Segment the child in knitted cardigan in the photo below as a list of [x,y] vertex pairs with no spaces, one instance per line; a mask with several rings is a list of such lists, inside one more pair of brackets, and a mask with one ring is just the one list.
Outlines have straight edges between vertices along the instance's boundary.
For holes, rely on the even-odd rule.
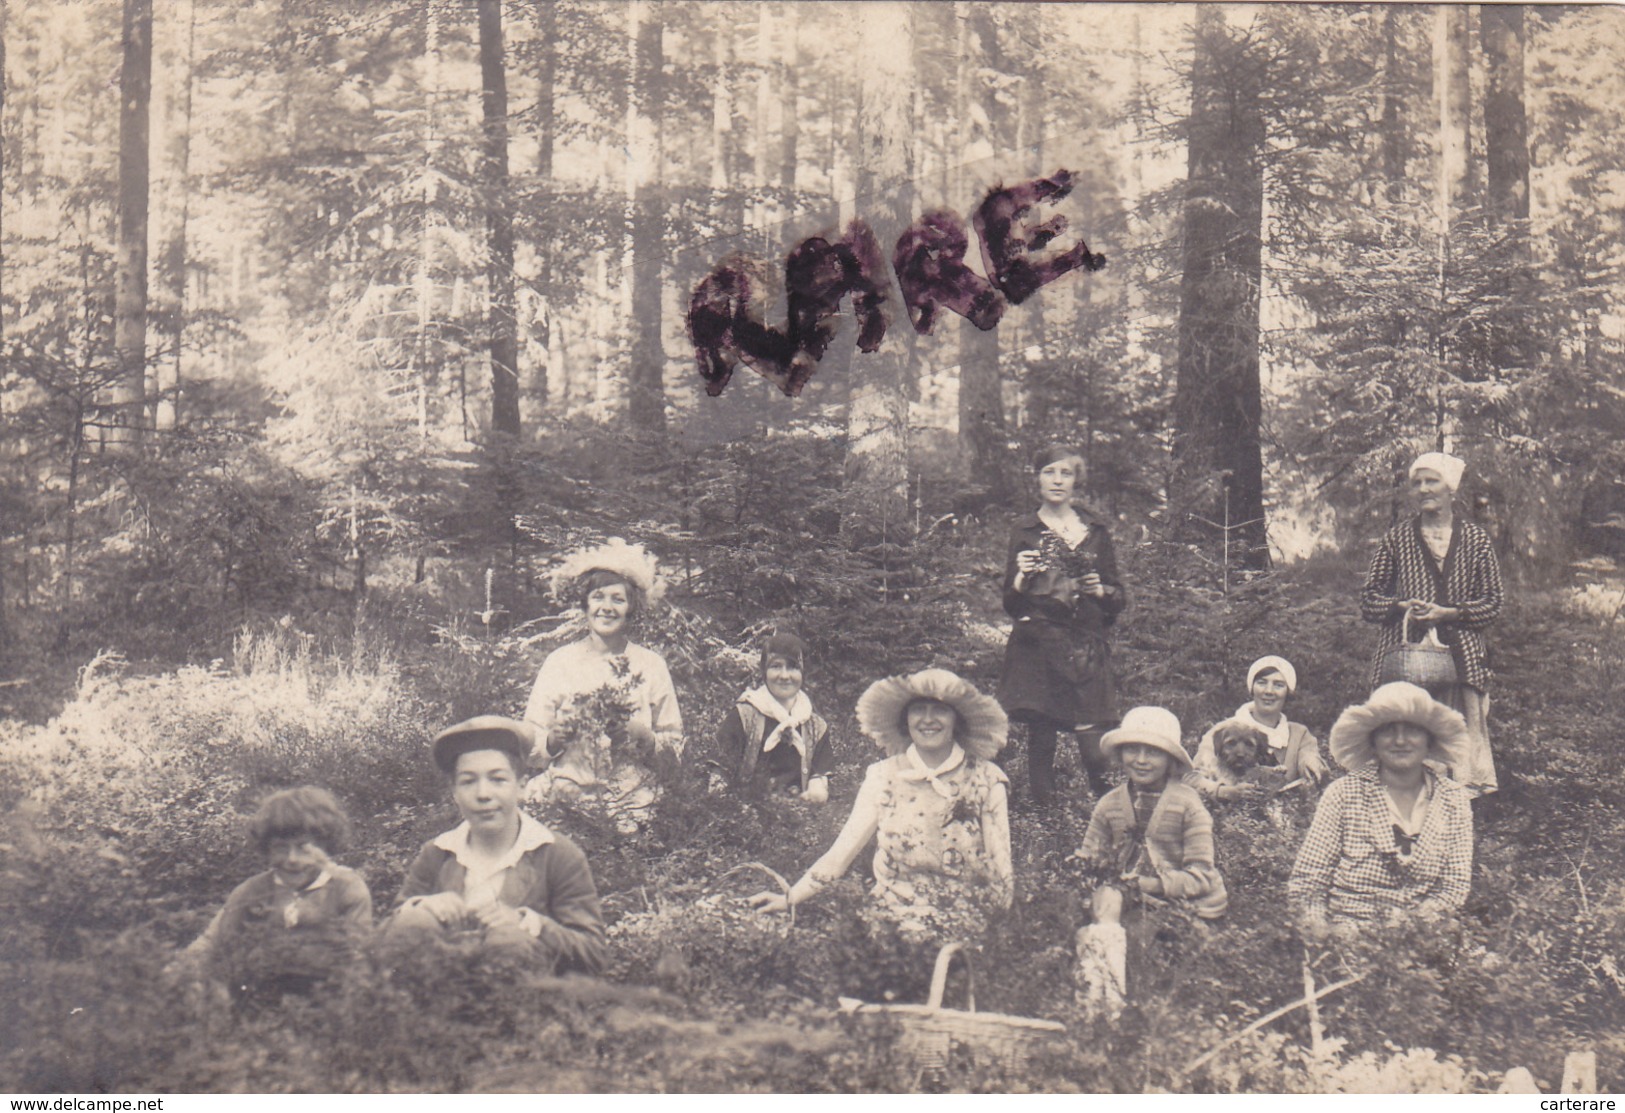
[[1106,794],[1096,806],[1077,856],[1134,893],[1171,900],[1187,900],[1201,919],[1217,919],[1226,911],[1228,900],[1222,877],[1215,866],[1212,818],[1196,790],[1181,782],[1179,774],[1190,769],[1190,759],[1181,743],[1178,719],[1164,708],[1142,707],[1129,711],[1119,727],[1102,737],[1102,752],[1120,759],[1128,780]]

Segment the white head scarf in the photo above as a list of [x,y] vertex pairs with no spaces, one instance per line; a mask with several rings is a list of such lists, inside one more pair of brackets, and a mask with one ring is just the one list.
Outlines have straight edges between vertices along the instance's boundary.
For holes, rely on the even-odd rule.
[[1465,461],[1457,457],[1441,452],[1428,452],[1417,457],[1410,466],[1408,476],[1414,476],[1418,470],[1427,469],[1437,472],[1452,492],[1458,490],[1466,467]]
[[1295,668],[1282,657],[1270,655],[1259,658],[1250,665],[1247,674],[1247,687],[1250,692],[1254,682],[1260,673],[1270,669],[1278,670],[1288,685],[1288,694],[1295,692],[1298,684]]

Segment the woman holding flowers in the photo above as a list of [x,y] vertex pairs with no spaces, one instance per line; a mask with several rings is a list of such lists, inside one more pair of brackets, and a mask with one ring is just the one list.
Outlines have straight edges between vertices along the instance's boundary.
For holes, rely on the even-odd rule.
[[536,727],[539,743],[530,762],[545,771],[530,781],[532,800],[600,798],[623,829],[635,830],[655,795],[648,772],[660,755],[678,756],[682,747],[682,720],[670,672],[660,655],[631,641],[631,630],[665,590],[656,559],[641,547],[613,537],[608,543],[572,553],[553,575],[553,592],[581,607],[585,635],[551,653],[542,664],[523,717]]

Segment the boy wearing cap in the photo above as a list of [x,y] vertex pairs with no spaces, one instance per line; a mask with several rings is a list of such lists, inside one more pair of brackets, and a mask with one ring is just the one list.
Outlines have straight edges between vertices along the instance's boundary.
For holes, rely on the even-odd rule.
[[536,748],[535,730],[530,724],[497,716],[479,716],[442,731],[433,741],[433,759],[452,779],[452,795],[464,822],[425,844],[410,869],[397,899],[398,909],[385,932],[392,939],[432,938],[461,933],[477,935],[483,946],[532,958],[550,971],[556,968],[596,973],[602,970],[606,956],[605,931],[597,893],[585,856],[572,840],[555,833],[519,809],[526,755]]
[[1137,706],[1100,740],[1103,752],[1120,760],[1127,780],[1106,794],[1095,808],[1077,857],[1095,866],[1135,893],[1172,900],[1188,900],[1201,919],[1217,919],[1226,911],[1228,899],[1223,880],[1214,863],[1213,821],[1198,792],[1179,780],[1192,764],[1181,742],[1179,721],[1168,709]]

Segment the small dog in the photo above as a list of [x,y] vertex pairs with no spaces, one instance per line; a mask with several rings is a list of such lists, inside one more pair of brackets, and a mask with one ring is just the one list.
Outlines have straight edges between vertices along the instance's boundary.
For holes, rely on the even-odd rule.
[[1263,732],[1237,720],[1219,725],[1214,734],[1214,753],[1220,767],[1220,778],[1228,784],[1257,786],[1265,795],[1251,802],[1277,830],[1286,830],[1288,825],[1283,802],[1279,794],[1286,787],[1286,770],[1278,764]]
[[1261,730],[1239,721],[1221,723],[1213,732],[1214,752],[1224,781],[1234,784],[1257,783],[1257,775],[1278,766],[1271,752],[1266,736]]

